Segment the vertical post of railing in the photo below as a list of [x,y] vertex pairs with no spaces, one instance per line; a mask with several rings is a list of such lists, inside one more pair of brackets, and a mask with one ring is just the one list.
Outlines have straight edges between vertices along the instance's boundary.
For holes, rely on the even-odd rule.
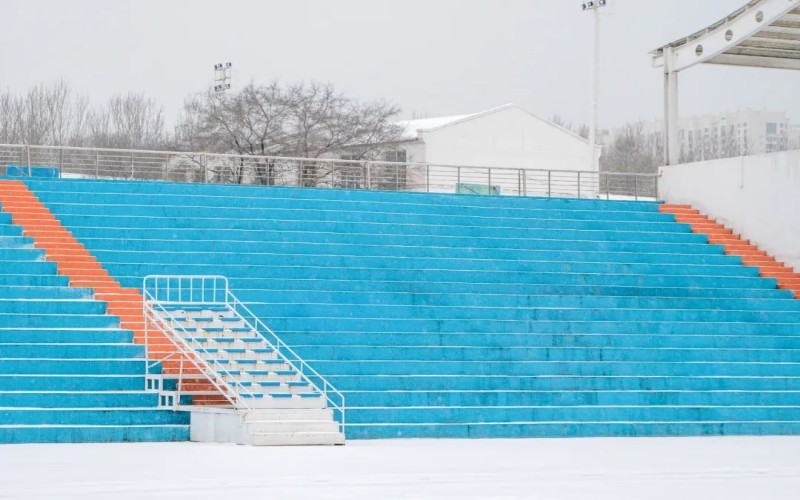
[[490,166],[488,169],[488,194],[493,194],[492,189],[492,170]]
[[95,178],[99,178],[99,150],[95,148]]
[[634,198],[637,202],[638,200],[638,175],[634,174]]
[[131,151],[130,158],[130,179],[134,179],[135,177],[134,157],[134,153],[132,152]]
[[370,190],[372,189],[371,170],[371,162],[367,162],[364,164],[365,174],[365,189]]
[[183,381],[184,363],[185,353],[181,353],[180,358],[179,372],[179,376],[177,380],[176,389],[176,394],[175,398],[174,403],[175,408],[177,408],[179,404],[181,397],[181,390],[182,390],[181,386]]
[[60,178],[62,177],[63,163],[63,152],[64,154],[63,147],[59,149],[59,162],[58,177]]
[[26,161],[28,174],[28,178],[32,176],[31,160],[30,147],[29,143],[25,145],[26,151]]
[[145,358],[146,374],[145,385],[147,390],[147,384],[149,384],[149,370],[150,366],[149,357],[149,324],[147,311],[146,306],[146,289],[144,285],[142,307],[144,322],[144,329],[145,337],[144,341],[145,345]]
[[548,170],[547,180],[548,184],[547,185],[547,189],[548,197],[551,197],[551,177],[552,171],[550,170]]
[[654,196],[656,200],[660,200],[659,189],[659,176],[657,173],[654,179]]
[[207,156],[204,152],[203,154],[202,152],[200,160],[201,163],[203,183],[208,183],[208,173]]
[[527,196],[527,170],[524,170],[523,168],[522,172],[523,172],[522,176],[523,186],[523,190],[524,196]]
[[303,186],[302,182],[303,178],[303,168],[304,168],[302,159],[298,162],[297,183],[297,187],[301,187]]
[[461,168],[459,165],[457,168],[457,190],[461,183]]
[[581,171],[577,171],[577,196],[580,200],[581,196]]
[[399,191],[399,165],[395,165],[395,182],[396,186],[395,187],[395,191]]
[[611,178],[607,173],[605,177],[606,179],[606,196],[607,202],[610,198],[610,178]]
[[426,192],[430,193],[430,164],[425,163],[427,164],[425,165],[426,171]]
[[517,171],[518,183],[518,195],[522,197],[522,169],[518,169]]

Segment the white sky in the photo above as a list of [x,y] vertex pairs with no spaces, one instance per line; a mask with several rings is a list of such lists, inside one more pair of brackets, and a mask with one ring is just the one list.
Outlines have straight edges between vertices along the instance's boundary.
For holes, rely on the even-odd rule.
[[[127,90],[143,91],[161,101],[170,117],[177,116],[186,95],[209,86],[214,62],[233,61],[236,82],[266,82],[276,77],[287,82],[308,79],[329,80],[353,97],[368,99],[384,97],[402,106],[405,117],[472,113],[512,101],[546,118],[557,112],[572,121],[588,121],[591,44],[590,16],[580,10],[580,0],[192,0],[0,0],[0,14],[4,21],[0,36],[0,85],[21,92],[29,85],[63,78],[98,101]],[[611,0],[602,18],[601,127],[614,126],[630,120],[662,116],[661,74],[652,68],[648,51],[718,20],[743,4],[746,0]],[[682,74],[681,114],[694,114],[750,107],[787,111],[795,121],[800,121],[800,100],[796,98],[800,72],[704,66]]]

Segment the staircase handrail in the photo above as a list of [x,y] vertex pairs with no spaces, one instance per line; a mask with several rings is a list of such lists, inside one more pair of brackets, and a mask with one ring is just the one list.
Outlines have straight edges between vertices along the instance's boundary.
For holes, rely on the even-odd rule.
[[[143,289],[144,301],[145,329],[145,337],[146,345],[149,340],[148,325],[152,324],[162,332],[173,344],[178,350],[180,354],[184,355],[235,408],[251,409],[251,407],[243,396],[242,391],[251,395],[255,395],[242,384],[237,383],[238,390],[233,387],[219,372],[217,365],[221,371],[226,369],[215,358],[213,366],[205,359],[198,355],[198,351],[204,351],[209,354],[204,346],[193,347],[185,338],[181,336],[173,325],[177,322],[175,317],[168,311],[164,310],[163,305],[145,289]],[[159,313],[165,314],[168,320],[156,313],[154,305],[163,307]],[[190,332],[186,331],[183,325],[177,324],[181,331],[188,337]],[[239,377],[232,376],[237,382]],[[147,320],[152,318],[152,322]]]

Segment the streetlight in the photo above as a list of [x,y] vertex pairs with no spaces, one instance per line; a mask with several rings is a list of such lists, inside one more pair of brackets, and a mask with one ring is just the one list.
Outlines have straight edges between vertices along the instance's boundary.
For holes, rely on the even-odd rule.
[[589,134],[590,158],[590,164],[591,170],[597,169],[597,157],[596,153],[597,145],[598,113],[599,62],[599,8],[606,6],[606,0],[590,0],[582,3],[582,11],[591,11],[593,14],[593,61],[592,84],[592,112]]
[[222,92],[231,89],[232,71],[232,63],[230,62],[215,64],[214,67],[214,86],[213,88],[215,92]]

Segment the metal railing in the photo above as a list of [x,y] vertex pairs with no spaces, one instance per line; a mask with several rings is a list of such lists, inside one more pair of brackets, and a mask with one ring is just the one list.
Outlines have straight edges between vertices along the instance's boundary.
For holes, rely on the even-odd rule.
[[[244,326],[261,335],[267,345],[295,371],[299,374],[300,378],[321,392],[332,409],[340,427],[340,431],[344,433],[345,419],[345,396],[333,386],[284,342],[260,319],[230,291],[227,277],[222,276],[206,275],[150,275],[143,280],[143,294],[145,298],[146,320],[148,313],[153,314],[162,306],[181,305],[185,306],[193,304],[208,306],[222,306],[233,312],[243,322]],[[219,375],[218,370],[196,355],[200,364],[205,363],[207,369],[212,369],[217,375],[216,380],[210,380],[235,407],[249,408],[248,399],[235,389],[244,389],[235,376],[230,377],[235,381],[233,385]],[[176,337],[176,347],[185,351],[187,347],[201,352],[206,348],[191,345],[175,331],[171,338]],[[169,311],[163,311],[167,320],[159,323],[169,326],[177,323]],[[147,344],[147,328],[145,338]]]
[[185,182],[355,189],[449,193],[464,193],[551,197],[657,199],[658,174],[603,172],[525,168],[484,167],[321,158],[303,158],[186,152],[0,144],[0,175],[12,171],[17,175],[54,175],[64,177],[141,180],[157,180]]
[[[143,281],[143,310],[145,321],[145,352],[149,352],[151,331],[154,329],[169,340],[177,350],[161,359],[149,360],[146,364],[146,377],[149,381],[151,370],[158,365],[162,365],[162,375],[165,360],[178,360],[178,371],[176,385],[176,394],[173,401],[175,407],[180,405],[182,386],[186,372],[185,368],[187,363],[194,367],[235,408],[249,409],[250,405],[240,391],[251,394],[247,388],[237,383],[235,388],[221,373],[227,369],[214,357],[211,362],[201,356],[200,353],[213,354],[193,335],[167,310],[163,306],[169,305],[168,301],[159,300],[158,285],[148,286],[154,277],[148,276]],[[211,301],[202,303],[208,305],[220,305],[224,303]]]

